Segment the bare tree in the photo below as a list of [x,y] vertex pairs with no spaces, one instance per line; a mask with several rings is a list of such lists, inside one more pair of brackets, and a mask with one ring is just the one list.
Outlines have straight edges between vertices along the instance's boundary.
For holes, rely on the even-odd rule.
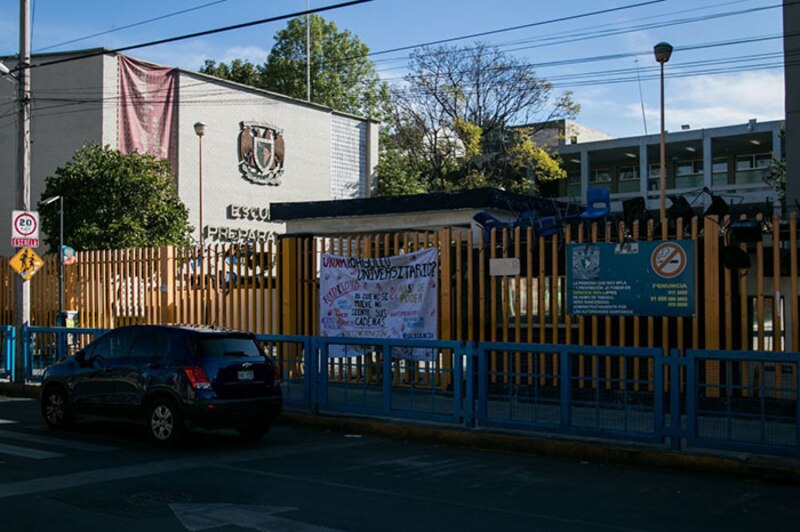
[[411,165],[427,177],[432,189],[461,188],[465,181],[475,185],[498,183],[498,177],[510,171],[506,153],[508,148],[518,140],[519,134],[509,135],[510,126],[576,116],[579,109],[568,92],[555,96],[551,83],[536,75],[532,66],[510,56],[498,48],[483,44],[467,47],[443,47],[424,48],[411,55],[410,70],[403,83],[393,87],[394,125],[391,139],[408,158]]

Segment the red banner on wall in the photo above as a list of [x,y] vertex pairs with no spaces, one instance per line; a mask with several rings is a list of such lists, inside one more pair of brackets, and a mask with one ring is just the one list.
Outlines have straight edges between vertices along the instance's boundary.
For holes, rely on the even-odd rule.
[[175,134],[174,129],[175,120],[173,116],[176,92],[175,72],[173,68],[159,66],[121,55],[118,57],[119,73],[119,108],[118,115],[119,133],[118,148],[124,153],[147,153],[170,161],[172,168],[176,170]]

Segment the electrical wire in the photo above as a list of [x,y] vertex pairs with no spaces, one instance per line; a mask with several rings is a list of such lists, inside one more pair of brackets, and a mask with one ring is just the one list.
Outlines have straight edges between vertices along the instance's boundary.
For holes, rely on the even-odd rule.
[[282,20],[294,18],[308,14],[313,14],[368,3],[374,0],[351,0],[345,2],[268,18],[250,21],[233,25],[196,32],[117,48],[108,50],[104,49],[68,57],[27,65],[17,65],[13,71],[17,71],[26,68],[30,69],[59,64],[110,54],[116,54],[121,52],[191,39],[203,36],[226,32],[265,24]]
[[35,52],[39,52],[78,42],[92,38],[140,26],[202,9],[219,4],[227,2],[229,0],[217,0],[215,1],[156,17],[129,24],[119,27],[62,42],[51,45],[35,50]]

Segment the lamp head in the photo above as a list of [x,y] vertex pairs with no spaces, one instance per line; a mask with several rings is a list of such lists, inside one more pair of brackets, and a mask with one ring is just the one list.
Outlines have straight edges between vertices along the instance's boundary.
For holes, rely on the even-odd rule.
[[4,63],[0,62],[0,75],[6,75],[10,74],[10,70],[9,69]]
[[654,50],[655,58],[658,63],[667,63],[670,59],[673,49],[672,45],[666,42],[660,42],[654,46]]
[[196,122],[194,125],[194,129],[197,135],[201,137],[205,134],[207,127],[207,125],[203,122]]
[[60,195],[56,195],[45,199],[42,201],[42,205],[45,206],[50,204],[60,199],[61,197]]

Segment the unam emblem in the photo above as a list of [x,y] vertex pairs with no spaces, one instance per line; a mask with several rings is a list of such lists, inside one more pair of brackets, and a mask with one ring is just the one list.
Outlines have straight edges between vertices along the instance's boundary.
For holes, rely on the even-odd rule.
[[257,184],[266,185],[279,185],[281,176],[284,170],[285,148],[283,131],[268,124],[256,122],[241,122],[238,143],[239,167],[243,177]]

